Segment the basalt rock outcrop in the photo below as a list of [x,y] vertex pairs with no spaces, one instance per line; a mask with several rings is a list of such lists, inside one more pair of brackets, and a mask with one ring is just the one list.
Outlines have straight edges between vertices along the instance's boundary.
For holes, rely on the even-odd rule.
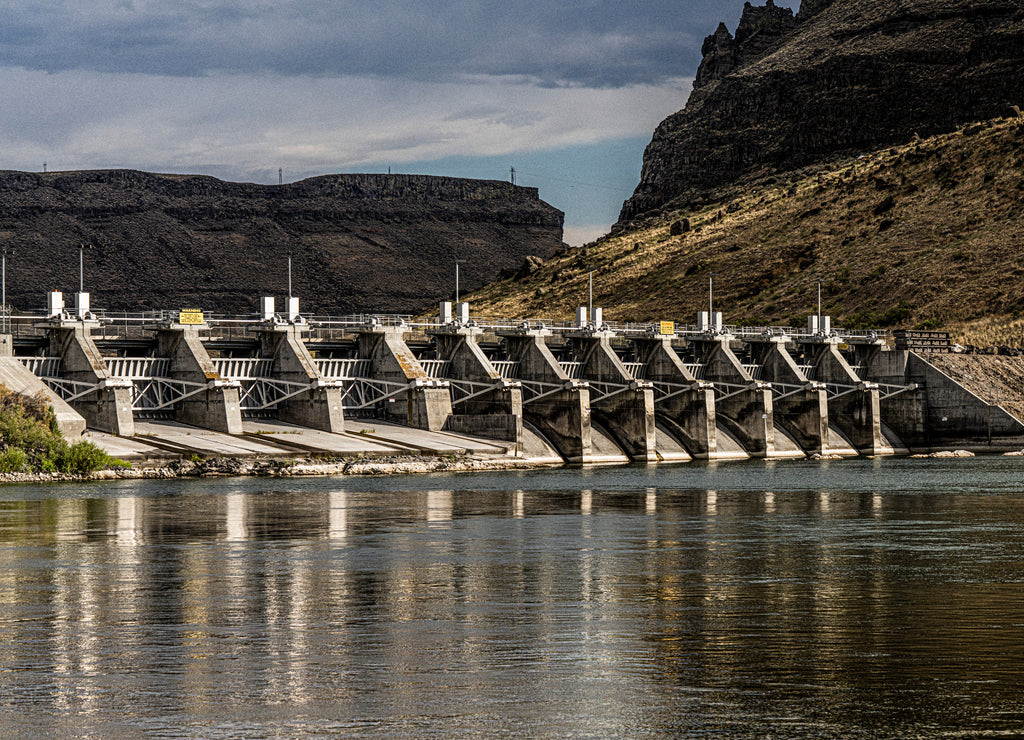
[[537,191],[503,182],[409,175],[330,175],[279,186],[231,183],[204,176],[161,175],[125,170],[50,173],[0,172],[0,246],[7,247],[7,301],[19,309],[43,307],[46,290],[78,290],[80,244],[84,245],[85,283],[94,307],[127,310],[193,307],[222,312],[254,312],[260,295],[283,295],[287,290],[287,254],[293,255],[293,292],[301,298],[304,313],[417,312],[453,292],[455,259],[461,260],[461,287],[465,290],[485,283],[504,269],[518,269],[528,255],[547,257],[562,249],[562,213],[539,199]]
[[620,225],[661,210],[706,202],[733,186],[837,158],[950,131],[967,122],[993,118],[1024,105],[1024,4],[1019,0],[804,0],[797,14],[770,1],[764,6],[747,5],[734,35],[722,24],[706,41],[694,88],[685,108],[662,122],[646,151],[640,184],[620,213]]

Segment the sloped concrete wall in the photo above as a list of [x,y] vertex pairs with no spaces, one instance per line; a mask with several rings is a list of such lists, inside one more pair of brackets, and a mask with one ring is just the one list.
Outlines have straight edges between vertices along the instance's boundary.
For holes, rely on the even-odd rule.
[[58,426],[64,437],[73,440],[81,436],[86,428],[86,419],[76,411],[40,380],[18,360],[9,356],[0,356],[0,384],[9,390],[24,396],[35,396],[42,394],[54,410]]

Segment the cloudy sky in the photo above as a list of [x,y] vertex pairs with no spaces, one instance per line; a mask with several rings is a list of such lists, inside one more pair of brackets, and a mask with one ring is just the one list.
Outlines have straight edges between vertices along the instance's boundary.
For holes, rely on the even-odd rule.
[[514,166],[519,184],[540,187],[541,197],[566,212],[566,239],[578,244],[605,232],[638,181],[643,149],[659,121],[685,104],[703,40],[723,19],[734,31],[744,0],[652,0],[636,4],[619,0],[447,0],[0,0],[0,169],[40,171],[123,167],[165,172],[210,174],[229,180],[276,183],[280,167],[286,182],[332,172],[400,172],[506,179]]

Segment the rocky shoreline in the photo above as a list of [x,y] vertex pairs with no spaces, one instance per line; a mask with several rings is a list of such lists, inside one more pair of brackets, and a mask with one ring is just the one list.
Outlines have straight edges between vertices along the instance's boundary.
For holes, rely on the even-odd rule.
[[[197,461],[176,460],[160,465],[108,469],[80,475],[64,473],[26,473],[16,472],[0,474],[0,483],[56,482],[217,477],[279,477],[376,476],[441,472],[472,472],[537,469],[560,467],[554,462],[511,458],[475,458],[463,456],[392,456],[386,457],[280,460],[229,458],[216,458]],[[975,453],[963,449],[910,455],[910,458],[957,458],[974,457]],[[843,459],[839,456],[813,455],[809,459],[824,460]],[[1024,450],[1001,453],[1006,457],[1024,457]]]
[[170,461],[163,465],[108,469],[80,475],[61,473],[24,473],[16,472],[0,474],[0,483],[95,481],[127,479],[160,479],[243,476],[264,477],[297,477],[346,475],[363,476],[441,472],[464,472],[529,469],[553,467],[552,463],[512,458],[484,459],[467,457],[393,456],[389,457],[280,460],[225,458],[217,458],[197,461],[185,460]]

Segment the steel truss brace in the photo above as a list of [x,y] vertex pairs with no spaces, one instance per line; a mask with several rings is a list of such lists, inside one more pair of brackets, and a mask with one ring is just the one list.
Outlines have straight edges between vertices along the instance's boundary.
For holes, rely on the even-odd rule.
[[[344,409],[353,410],[361,410],[399,395],[417,386],[413,383],[403,383],[365,378],[354,378],[344,380],[344,390],[342,398],[342,405]],[[351,400],[355,403],[351,406],[346,402]]]
[[528,399],[524,397],[523,402],[524,406],[565,390],[574,391],[589,390],[589,383],[586,381],[569,380],[562,383],[551,383],[539,381],[529,381],[520,379],[518,382],[522,385],[523,389],[539,394]]
[[65,401],[70,402],[75,400],[103,387],[103,382],[91,383],[64,379],[57,377],[40,377],[40,380],[47,384],[53,391]]
[[750,384],[743,384],[727,383],[719,381],[715,381],[716,388],[722,386],[728,389],[736,389],[731,392],[716,397],[716,402],[723,401],[749,391],[764,390],[772,390],[772,384],[759,381],[754,381]]
[[[474,381],[456,380],[448,379],[452,389],[452,405],[454,406],[489,393],[495,390],[506,390],[516,388],[521,388],[522,384],[518,381],[501,379],[493,383],[485,383]],[[455,396],[456,391],[467,394],[456,399]],[[475,388],[479,388],[480,390],[473,391]]]
[[264,378],[253,378],[242,381],[242,392],[240,400],[240,407],[248,411],[259,410],[265,410],[299,395],[315,387],[315,383],[302,383]]
[[880,388],[884,388],[886,394],[882,396],[881,395],[879,400],[885,400],[908,391],[918,390],[919,386],[915,383],[913,383],[905,386],[885,385],[880,384]]
[[132,382],[132,411],[150,411],[161,410],[217,386],[209,384],[155,377],[153,378],[139,379]]
[[656,393],[662,393],[662,395],[655,397],[655,404],[660,403],[682,394],[690,392],[709,389],[714,390],[715,384],[703,381],[697,380],[690,383],[673,383],[665,381],[651,381],[653,387]]

